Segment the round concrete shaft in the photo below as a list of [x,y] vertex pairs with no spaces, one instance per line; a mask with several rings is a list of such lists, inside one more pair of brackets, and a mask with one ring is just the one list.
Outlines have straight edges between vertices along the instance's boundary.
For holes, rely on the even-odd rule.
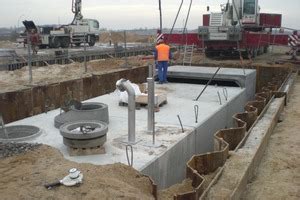
[[21,141],[28,140],[33,138],[36,137],[41,134],[41,129],[37,127],[33,126],[25,125],[16,125],[14,126],[9,126],[4,128],[0,128],[0,142],[4,142]]
[[[70,122],[65,124],[60,127],[60,131],[61,135],[65,138],[72,139],[79,139],[77,140],[84,139],[82,140],[97,138],[106,135],[106,134],[108,130],[108,126],[105,122],[95,121],[78,121],[76,122]],[[83,128],[87,130],[85,131],[81,131]]]
[[62,125],[69,122],[73,122],[83,120],[91,120],[102,121],[108,123],[109,123],[109,120],[108,107],[106,104],[94,102],[89,102],[87,103],[83,103],[79,109],[72,106],[70,111],[62,113],[56,116],[54,120],[54,124],[56,128],[58,128]]
[[82,139],[80,140],[73,139],[63,138],[63,143],[67,146],[74,148],[89,148],[102,146],[106,141],[106,135],[96,138],[83,140]]

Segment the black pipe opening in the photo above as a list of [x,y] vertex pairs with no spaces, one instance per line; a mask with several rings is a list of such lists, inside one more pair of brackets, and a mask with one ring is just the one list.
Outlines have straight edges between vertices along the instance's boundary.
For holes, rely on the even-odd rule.
[[[182,78],[168,77],[168,82],[181,83],[195,84],[206,85],[208,83],[209,79],[187,78]],[[232,80],[212,80],[209,85],[227,86],[228,87],[241,87],[236,81]],[[158,79],[155,80],[158,81]]]

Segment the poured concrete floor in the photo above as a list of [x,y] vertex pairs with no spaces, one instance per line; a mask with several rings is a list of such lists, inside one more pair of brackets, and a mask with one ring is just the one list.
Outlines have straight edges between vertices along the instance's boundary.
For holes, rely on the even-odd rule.
[[[209,118],[220,109],[227,106],[227,103],[242,93],[245,90],[240,88],[227,87],[228,93],[228,101],[225,101],[225,97],[221,95],[223,101],[221,106],[219,102],[217,92],[218,91],[222,94],[222,87],[209,86],[197,102],[193,100],[198,94],[204,86],[200,85],[171,83],[163,85],[155,85],[158,89],[166,91],[168,100],[167,104],[163,105],[155,115],[156,127],[157,131],[156,142],[161,146],[156,148],[151,147],[152,141],[152,135],[147,134],[147,109],[143,107],[139,110],[136,110],[136,138],[139,143],[133,146],[133,157],[134,162],[133,167],[137,169],[143,168],[150,162],[183,138],[198,126]],[[119,97],[116,92],[88,100],[87,102],[100,102],[108,104],[110,120],[109,129],[107,135],[107,141],[104,146],[107,153],[101,155],[79,156],[73,157],[69,156],[67,148],[62,142],[62,137],[59,132],[54,126],[54,117],[59,114],[59,109],[54,110],[49,112],[21,120],[7,125],[13,125],[28,124],[40,127],[44,131],[39,137],[28,142],[36,142],[50,145],[60,150],[67,159],[78,162],[83,162],[97,164],[107,164],[119,162],[127,163],[124,144],[118,142],[123,139],[127,140],[127,107],[118,106]],[[197,125],[195,122],[194,105],[199,105],[199,116]],[[185,132],[181,134],[181,130],[177,116],[178,114],[181,118]]]

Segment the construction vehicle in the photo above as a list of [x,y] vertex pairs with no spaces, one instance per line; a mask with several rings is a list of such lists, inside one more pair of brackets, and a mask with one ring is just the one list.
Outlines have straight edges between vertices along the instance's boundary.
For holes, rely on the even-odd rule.
[[260,8],[258,5],[258,0],[233,0],[230,4],[229,0],[226,4],[221,5],[221,12],[213,12],[210,14],[203,14],[203,26],[198,27],[198,33],[172,34],[165,34],[166,42],[181,45],[195,45],[199,48],[205,49],[205,53],[207,57],[220,56],[248,56],[255,57],[255,56],[266,52],[270,44],[284,45],[288,45],[288,34],[274,34],[273,30],[281,27],[281,14],[260,13]]
[[99,22],[94,19],[87,19],[83,18],[81,11],[82,5],[82,0],[72,0],[72,11],[74,14],[74,18],[70,25],[63,25],[59,27],[49,26],[44,26],[36,27],[32,21],[22,21],[25,27],[27,32],[37,32],[40,38],[40,42],[39,47],[42,48],[48,47],[53,48],[60,48],[58,47],[67,48],[71,44],[78,46],[82,43],[88,43],[89,46],[94,46],[99,37]]

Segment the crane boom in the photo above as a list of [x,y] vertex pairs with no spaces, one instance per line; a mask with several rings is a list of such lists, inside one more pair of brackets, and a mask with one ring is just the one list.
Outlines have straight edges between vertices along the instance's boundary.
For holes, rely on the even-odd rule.
[[74,18],[71,24],[76,24],[76,22],[83,19],[83,16],[81,12],[82,5],[82,1],[80,0],[72,0],[72,11],[74,14]]

